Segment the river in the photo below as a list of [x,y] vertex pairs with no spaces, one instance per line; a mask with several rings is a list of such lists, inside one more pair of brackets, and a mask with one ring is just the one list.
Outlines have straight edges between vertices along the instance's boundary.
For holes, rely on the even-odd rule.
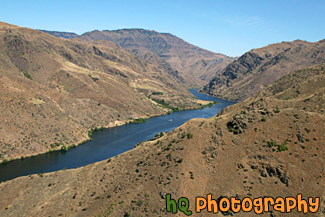
[[195,92],[196,90],[192,88],[191,93],[201,100],[214,101],[219,102],[211,107],[195,110],[188,110],[175,112],[168,115],[165,115],[148,119],[145,123],[137,124],[130,124],[106,129],[99,131],[93,133],[92,140],[66,152],[62,152],[58,151],[42,154],[35,156],[11,161],[5,164],[0,164],[0,181],[9,180],[21,176],[32,174],[49,172],[78,167],[107,159],[122,153],[131,149],[137,144],[150,139],[156,134],[160,132],[167,132],[173,130],[187,121],[194,118],[209,118],[215,115],[224,108],[235,103],[235,102],[220,99]]

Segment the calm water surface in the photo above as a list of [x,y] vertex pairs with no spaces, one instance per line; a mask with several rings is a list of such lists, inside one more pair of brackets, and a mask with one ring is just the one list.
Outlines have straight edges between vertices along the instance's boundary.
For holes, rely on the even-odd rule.
[[216,114],[222,109],[235,103],[230,101],[224,100],[198,93],[194,89],[190,92],[197,97],[197,99],[220,102],[211,107],[207,107],[203,109],[182,111],[171,113],[173,114],[148,119],[145,123],[137,124],[130,124],[111,128],[96,132],[93,133],[92,140],[84,144],[65,152],[55,152],[47,153],[19,160],[16,160],[0,165],[0,181],[3,181],[30,174],[49,172],[65,169],[73,168],[82,166],[107,159],[122,153],[131,149],[137,144],[150,139],[156,134],[160,132],[165,132],[173,130],[187,121],[194,118],[209,118]]

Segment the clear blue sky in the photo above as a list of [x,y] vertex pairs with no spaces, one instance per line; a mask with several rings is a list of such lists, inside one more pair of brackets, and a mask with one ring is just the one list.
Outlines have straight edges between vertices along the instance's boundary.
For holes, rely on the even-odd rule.
[[272,43],[300,39],[314,42],[325,38],[325,0],[221,0],[111,0],[55,0],[51,1],[45,0],[0,0],[0,21],[30,28],[63,31],[71,31],[79,34],[96,29],[101,30],[110,30],[126,28],[141,28],[171,33],[193,44],[212,51],[234,56],[239,56],[252,49],[265,46]]

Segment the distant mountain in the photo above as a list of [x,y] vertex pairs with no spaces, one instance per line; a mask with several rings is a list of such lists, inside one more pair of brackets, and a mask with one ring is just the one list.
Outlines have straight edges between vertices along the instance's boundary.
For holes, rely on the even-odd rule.
[[71,39],[74,38],[79,37],[79,35],[75,33],[69,32],[64,32],[54,31],[42,30],[38,30],[49,34],[50,34],[54,36],[63,38],[67,39]]
[[235,59],[221,54],[214,53],[190,44],[179,38],[169,33],[159,33],[155,31],[151,31],[142,29],[121,29],[123,30],[103,31],[96,31],[88,32],[80,36],[81,39],[86,41],[109,40],[121,46],[134,53],[138,56],[142,58],[153,62],[171,70],[180,72],[188,83],[197,87],[207,83],[217,72],[219,72]]
[[293,71],[316,64],[325,62],[325,40],[314,43],[310,43],[305,41],[297,40],[292,42],[285,42],[271,45],[261,48],[252,50],[246,53],[225,68],[222,72],[218,74],[203,88],[203,92],[220,97],[235,100],[242,100],[247,98],[276,80]]

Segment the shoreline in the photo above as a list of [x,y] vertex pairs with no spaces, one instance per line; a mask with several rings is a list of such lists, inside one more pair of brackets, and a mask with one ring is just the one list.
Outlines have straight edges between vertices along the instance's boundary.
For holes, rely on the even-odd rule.
[[[120,121],[116,120],[105,126],[97,126],[94,128],[88,130],[86,136],[82,139],[76,144],[72,144],[68,146],[60,146],[60,148],[54,149],[50,149],[46,151],[42,151],[32,154],[22,155],[19,157],[8,159],[3,159],[0,163],[0,165],[4,165],[13,161],[27,159],[25,158],[30,158],[38,156],[44,154],[46,154],[54,152],[66,152],[70,150],[86,143],[92,140],[92,133],[94,132],[116,127],[122,126],[128,124],[139,124],[143,122],[136,123],[132,122],[138,119],[146,120],[151,118],[158,117],[171,114],[171,113],[190,110],[198,110],[203,109],[209,106],[213,106],[213,105],[218,103],[219,102],[201,100],[195,99],[200,107],[192,107],[174,110],[168,108],[168,110],[166,113],[141,116],[138,117],[134,119],[124,120]],[[206,104],[202,104],[198,102],[201,101],[207,102]],[[162,108],[166,108],[158,104],[157,106],[161,106]]]

